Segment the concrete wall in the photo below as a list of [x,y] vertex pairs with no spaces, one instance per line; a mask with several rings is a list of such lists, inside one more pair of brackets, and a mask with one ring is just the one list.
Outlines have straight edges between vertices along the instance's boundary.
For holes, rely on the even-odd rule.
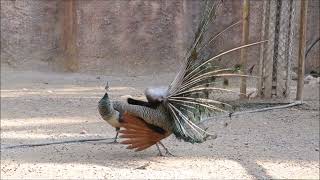
[[[66,1],[60,0],[55,1],[49,0],[1,0],[1,64],[13,66],[22,69],[32,69],[62,71],[70,71],[104,74],[113,74],[120,73],[137,75],[141,74],[176,71],[182,57],[186,49],[190,45],[200,14],[201,1],[195,0],[123,0],[119,1],[107,0],[74,0],[75,16],[75,55],[75,59],[71,61],[64,54],[66,48],[62,45],[66,38],[64,32],[67,26],[63,23],[65,16],[64,5]],[[226,0],[220,10],[220,15],[214,24],[210,26],[210,33],[215,34],[231,23],[241,19],[241,1]],[[214,44],[207,49],[208,53],[214,54],[239,45],[241,37],[241,24],[225,34]],[[260,40],[262,9],[262,1],[251,1],[250,32],[250,42]],[[319,0],[309,0],[308,33],[308,42],[319,34],[319,12]],[[318,65],[319,51],[319,45],[309,53],[307,66],[308,70],[314,68]],[[220,63],[230,65],[238,63],[239,59],[239,53],[233,53],[222,58]],[[249,66],[258,63],[258,47],[249,49]]]

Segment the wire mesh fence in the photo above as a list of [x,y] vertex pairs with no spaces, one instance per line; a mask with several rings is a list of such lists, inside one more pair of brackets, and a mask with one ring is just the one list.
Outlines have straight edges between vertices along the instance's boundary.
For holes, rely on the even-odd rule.
[[260,62],[259,73],[260,79],[257,86],[259,92],[258,95],[262,98],[281,98],[285,101],[289,101],[290,88],[292,63],[297,61],[298,44],[296,39],[298,32],[297,22],[299,14],[297,13],[299,8],[299,2],[291,0],[273,0],[269,1],[264,1],[263,16],[261,39],[268,39],[268,43],[261,45],[260,54]]
[[[233,87],[227,87],[233,90],[240,93],[238,94],[229,94],[225,93],[221,94],[211,94],[214,98],[219,100],[220,95],[222,100],[230,102],[234,107],[236,111],[242,111],[262,108],[273,104],[273,105],[292,102],[294,97],[292,90],[293,89],[291,77],[292,71],[292,64],[296,64],[298,61],[299,41],[298,37],[300,31],[299,27],[300,11],[300,1],[288,0],[265,0],[260,4],[263,4],[263,9],[261,21],[261,40],[268,40],[268,42],[260,44],[259,57],[258,78],[249,78],[248,83],[245,83],[247,89],[246,94],[247,98],[240,100],[241,90],[239,85],[243,83],[244,79],[222,79],[220,87],[225,88],[225,84],[237,84]],[[249,74],[251,67],[244,64],[240,59],[231,63],[246,67],[246,68],[242,70]],[[258,97],[253,100],[251,98],[253,97]],[[304,77],[304,74],[299,75]],[[229,67],[230,63],[226,65]],[[245,100],[250,98],[250,100]]]

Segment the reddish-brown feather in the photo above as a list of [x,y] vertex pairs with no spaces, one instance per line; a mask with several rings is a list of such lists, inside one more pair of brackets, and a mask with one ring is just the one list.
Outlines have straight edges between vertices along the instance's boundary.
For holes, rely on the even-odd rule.
[[[142,143],[151,141],[147,138],[128,138],[130,139],[121,142],[121,144],[128,144],[141,143],[142,141]],[[152,140],[151,142],[153,142]]]
[[[124,134],[138,134],[136,133],[143,134],[150,134],[151,131],[146,132],[142,131],[132,130],[124,129],[126,130],[120,130],[119,133]],[[125,128],[124,126],[123,128]]]
[[148,145],[152,145],[155,143],[152,141],[145,140],[143,141],[133,142],[128,145],[131,147],[136,148],[146,145],[150,144]]
[[146,125],[143,120],[142,122],[140,118],[133,115],[130,115],[130,113],[125,113],[124,116],[123,120],[122,118],[122,123],[127,123],[132,125],[136,125],[135,124],[142,127]]
[[162,139],[168,136],[168,134],[162,134],[158,132],[155,131],[148,126],[144,120],[129,113],[125,113],[123,117],[122,118],[121,127],[125,129],[118,132],[122,135],[119,136],[126,139],[127,140],[120,142],[123,144],[128,144],[127,149],[135,149],[135,151],[141,151],[150,147],[158,142]]
[[128,130],[134,131],[145,132],[149,133],[153,131],[149,129],[146,129],[146,127],[132,126],[126,125],[122,125],[122,127],[127,129]]
[[148,145],[152,146],[154,143],[152,142],[143,142],[141,143],[135,143],[128,146],[127,148],[130,147],[130,149],[137,148]]
[[139,138],[144,137],[148,134],[124,134],[119,136],[121,138]]
[[135,148],[135,152],[141,151],[146,149],[152,146],[153,145],[155,144],[148,144],[150,145],[141,146],[136,149]]

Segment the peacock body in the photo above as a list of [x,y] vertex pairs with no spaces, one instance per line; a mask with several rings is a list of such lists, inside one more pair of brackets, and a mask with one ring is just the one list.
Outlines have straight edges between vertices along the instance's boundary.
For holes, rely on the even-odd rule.
[[[205,41],[203,40],[208,36],[206,33],[209,24],[214,17],[217,8],[221,5],[221,1],[205,1],[204,10],[191,47],[187,52],[184,61],[172,83],[167,87],[163,87],[147,88],[145,92],[147,102],[128,98],[128,101],[110,101],[107,92],[99,103],[99,111],[103,119],[115,128],[122,128],[120,137],[127,139],[121,143],[128,144],[128,149],[134,149],[140,151],[160,142],[161,139],[168,137],[172,133],[179,139],[193,143],[200,143],[206,140],[210,133],[196,125],[206,118],[216,112],[227,112],[232,111],[232,106],[224,102],[208,97],[208,94],[214,94],[218,92],[233,92],[230,90],[217,87],[218,79],[230,77],[246,77],[246,75],[239,74],[237,67],[226,68],[222,68],[216,65],[215,61],[225,54],[258,44],[263,42],[258,42],[236,47],[221,53],[215,56],[205,58],[204,53],[204,49],[220,35],[240,22],[237,22],[227,27],[221,32]],[[198,113],[202,110],[208,112],[204,114]]]

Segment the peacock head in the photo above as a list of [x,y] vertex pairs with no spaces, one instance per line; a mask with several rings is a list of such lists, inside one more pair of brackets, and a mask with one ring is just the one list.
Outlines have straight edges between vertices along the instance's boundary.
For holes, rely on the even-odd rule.
[[109,86],[107,81],[107,85],[105,87],[106,92],[99,102],[99,104],[103,103],[104,104],[109,105],[110,103],[109,97],[107,91],[109,90]]
[[104,116],[108,116],[112,114],[114,110],[113,107],[112,103],[109,98],[108,93],[105,93],[103,97],[100,100],[98,105],[98,109],[101,115]]
[[[110,100],[107,92],[105,92],[104,96],[100,99],[98,107],[99,107],[99,110],[101,114],[105,115],[111,113],[113,110],[112,102]],[[107,91],[109,87],[108,86],[108,82],[105,88],[106,90]]]

